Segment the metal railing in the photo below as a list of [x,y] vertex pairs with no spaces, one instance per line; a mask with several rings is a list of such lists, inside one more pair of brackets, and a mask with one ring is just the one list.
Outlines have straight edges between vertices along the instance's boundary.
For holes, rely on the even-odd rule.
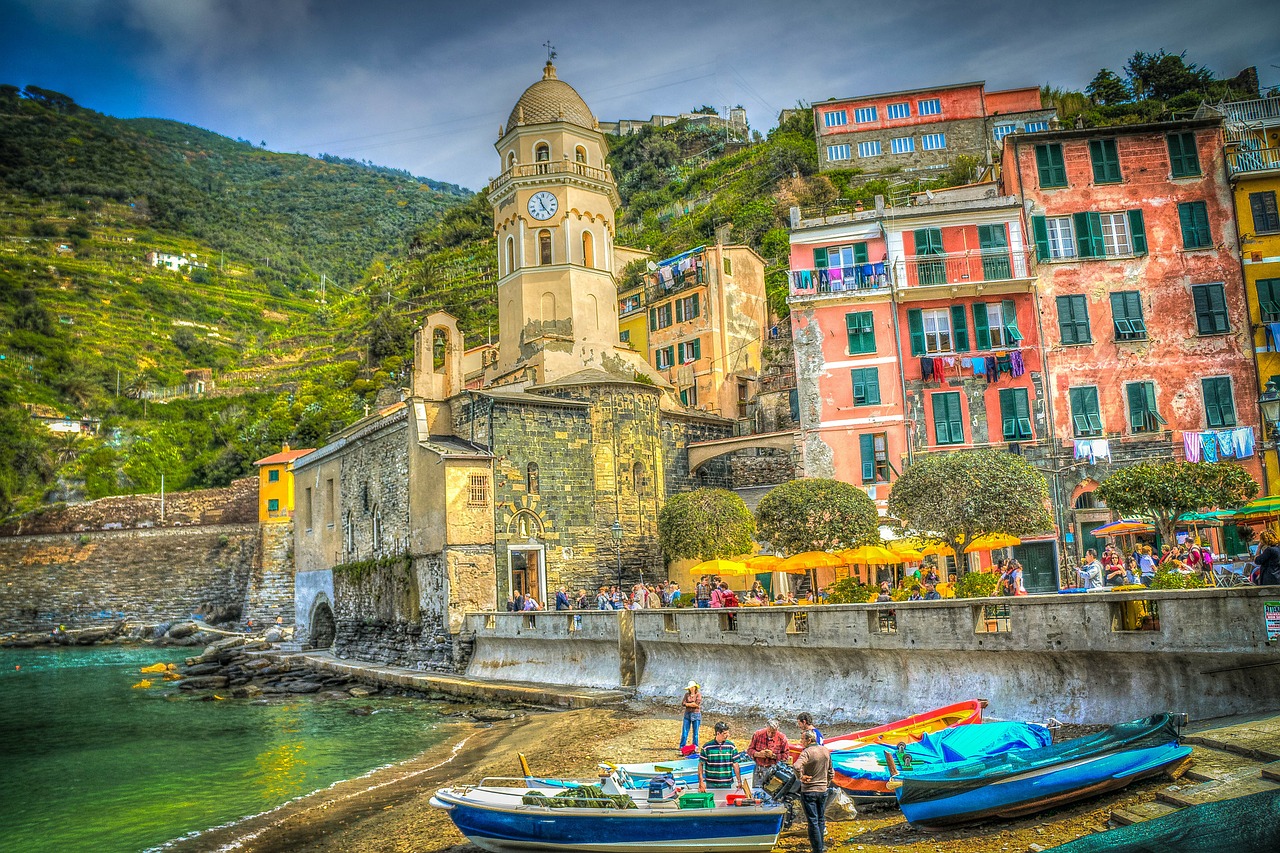
[[842,268],[792,270],[790,274],[791,280],[790,295],[794,298],[814,297],[833,294],[867,292],[887,289],[891,286],[892,270],[885,262],[871,264],[861,264]]
[[1231,120],[1246,122],[1280,120],[1280,98],[1257,99],[1224,103],[1217,107],[1225,117]]
[[1227,153],[1227,160],[1229,171],[1233,174],[1274,170],[1280,170],[1280,147],[1269,147],[1271,148],[1253,149],[1241,148]]
[[526,164],[515,164],[489,183],[489,191],[491,195],[514,178],[521,177],[564,174],[572,174],[604,182],[612,182],[611,170],[607,167],[597,167],[571,160],[545,161]]
[[896,259],[894,263],[896,281],[903,287],[916,287],[1025,279],[1034,276],[1035,256],[1032,250],[974,250],[965,252],[912,256]]

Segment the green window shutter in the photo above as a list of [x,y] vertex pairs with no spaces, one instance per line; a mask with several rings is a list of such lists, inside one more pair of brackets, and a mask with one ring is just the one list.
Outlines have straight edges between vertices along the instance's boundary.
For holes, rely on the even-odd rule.
[[945,392],[931,395],[934,409],[935,434],[936,444],[958,444],[963,443],[964,439],[959,396],[959,392]]
[[1098,405],[1097,389],[1093,387],[1083,387],[1079,388],[1070,388],[1069,393],[1074,433],[1077,437],[1102,434],[1102,425]]
[[657,330],[657,308],[651,308],[649,312],[649,330],[653,331]]
[[1201,174],[1195,138],[1194,133],[1179,133],[1167,135],[1172,178],[1197,176]]
[[1014,396],[1018,421],[1018,434],[1021,439],[1028,440],[1033,438],[1029,407],[1029,395],[1027,389],[1012,389],[1017,392]]
[[1273,322],[1280,321],[1280,279],[1259,279],[1256,284],[1261,320],[1265,322]]
[[1103,140],[1090,140],[1089,145],[1094,181],[1096,183],[1114,183],[1122,181],[1115,139],[1105,139]]
[[1184,248],[1189,249],[1204,248],[1212,245],[1206,205],[1203,201],[1197,201],[1178,204],[1178,210]]
[[699,295],[698,293],[694,293],[691,300],[692,306],[692,315],[689,319],[697,318],[700,314]]
[[951,316],[953,345],[956,352],[968,352],[970,348],[966,315],[963,305],[952,305],[950,309]]
[[943,254],[941,230],[937,228],[916,229],[913,233],[916,256]]
[[1082,258],[1089,257],[1094,257],[1093,250],[1093,245],[1090,239],[1089,213],[1081,212],[1072,214],[1073,224],[1073,229],[1077,245],[1077,256]]
[[682,322],[685,320],[684,313],[684,303],[683,299],[676,299],[674,305],[675,322]]
[[1047,188],[1067,186],[1065,166],[1061,144],[1042,144],[1036,146],[1036,159],[1040,186]]
[[975,350],[991,350],[991,342],[986,303],[972,303],[972,310],[975,333]]
[[1132,209],[1127,211],[1132,249],[1134,255],[1144,255],[1148,253],[1148,249],[1145,228],[1144,215],[1142,209]]
[[1007,339],[1014,343],[1019,343],[1023,340],[1023,336],[1017,324],[1016,303],[1012,300],[1002,300],[1001,305],[1001,312],[1002,324],[1004,328]]
[[1211,427],[1228,427],[1235,426],[1236,420],[1234,405],[1231,395],[1231,387],[1230,380],[1226,378],[1207,378],[1202,380],[1202,387],[1204,396],[1207,424]]
[[1277,196],[1275,191],[1264,191],[1262,192],[1250,193],[1249,197],[1254,229],[1255,232],[1271,232],[1280,230],[1280,210],[1277,206]]
[[876,348],[873,324],[873,312],[854,312],[846,315],[848,350],[849,354],[861,354],[874,353]]
[[878,368],[867,368],[868,375],[866,380],[867,400],[868,405],[878,405],[881,403],[880,390],[878,382]]
[[875,483],[874,436],[870,434],[859,435],[860,453],[863,483]]
[[923,328],[922,313],[920,309],[909,309],[908,314],[908,322],[911,345],[911,355],[918,356],[925,354],[925,340]]
[[1086,300],[1084,296],[1059,296],[1056,300],[1059,317],[1059,324],[1062,344],[1081,344],[1091,342],[1091,337]]
[[1046,218],[1043,216],[1032,216],[1032,226],[1038,261],[1044,261],[1050,259],[1051,255],[1048,236]]
[[1222,284],[1193,285],[1193,302],[1197,317],[1197,330],[1199,334],[1219,334],[1229,331],[1224,291]]
[[814,269],[826,269],[828,265],[828,252],[826,248],[815,248],[813,251]]
[[1143,383],[1131,383],[1126,386],[1129,410],[1129,420],[1131,431],[1136,432],[1145,431],[1146,421],[1146,394]]
[[1002,434],[1005,441],[1015,440],[1017,436],[1017,427],[1016,404],[1014,400],[1014,389],[1002,389],[999,393],[999,401],[1002,425]]
[[1102,232],[1101,217],[1100,213],[1094,212],[1087,213],[1087,219],[1091,252],[1090,257],[1100,258],[1106,256],[1105,244]]
[[864,264],[869,262],[868,245],[864,242],[854,244],[854,262],[857,264]]
[[879,405],[881,401],[878,380],[878,368],[858,368],[851,371],[854,399],[854,405]]
[[861,334],[857,313],[848,313],[846,317],[847,349],[849,353],[856,353],[860,344]]
[[1072,299],[1068,296],[1058,296],[1056,302],[1061,342],[1065,344],[1076,344]]

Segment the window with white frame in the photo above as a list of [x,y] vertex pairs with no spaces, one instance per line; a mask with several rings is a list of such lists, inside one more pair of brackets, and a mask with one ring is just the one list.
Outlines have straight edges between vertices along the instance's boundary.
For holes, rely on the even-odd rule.
[[851,146],[847,144],[827,145],[827,157],[830,161],[851,159]]
[[824,120],[825,127],[838,127],[847,125],[847,112],[844,109],[825,112],[823,116]]
[[933,115],[941,115],[941,110],[940,99],[934,98],[919,101],[917,108],[918,115],[922,116]]
[[1100,218],[1106,256],[1120,256],[1132,254],[1132,248],[1129,230],[1129,217],[1125,211],[1111,213],[1101,213]]
[[915,144],[914,137],[910,137],[895,138],[891,140],[891,149],[894,154],[902,154],[915,152]]
[[855,123],[868,123],[877,121],[877,106],[870,106],[855,109]]
[[998,302],[985,303],[989,333],[992,348],[998,349],[1008,347],[1015,347],[1017,343],[1010,332],[1006,327],[1002,303]]
[[910,106],[909,102],[887,104],[886,110],[887,118],[892,119],[902,119],[910,117]]
[[1027,122],[1024,126],[1024,132],[1031,133],[1049,131],[1049,121],[1036,121],[1034,122]]
[[878,140],[863,142],[858,143],[858,157],[863,158],[882,155],[881,142]]
[[1072,258],[1076,256],[1076,248],[1074,236],[1072,218],[1068,216],[1064,217],[1050,217],[1045,219],[1051,258]]
[[947,352],[952,351],[951,315],[947,309],[928,309],[921,312],[922,325],[925,339],[925,352],[929,354]]
[[940,150],[946,148],[946,137],[944,133],[922,134],[922,150]]
[[998,124],[993,127],[993,137],[996,142],[1000,142],[1003,138],[1017,130],[1016,124],[1010,123],[1005,124]]

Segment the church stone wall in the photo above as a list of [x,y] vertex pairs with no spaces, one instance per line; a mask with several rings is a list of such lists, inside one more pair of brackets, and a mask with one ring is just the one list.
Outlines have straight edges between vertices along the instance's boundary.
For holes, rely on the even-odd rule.
[[401,559],[368,571],[337,570],[333,573],[334,611],[337,631],[334,646],[335,656],[378,663],[436,670],[450,670],[454,667],[453,641],[446,626],[444,612],[446,574],[441,554]]
[[[404,551],[409,540],[408,452],[407,423],[402,420],[389,427],[348,446],[342,453],[339,496],[340,514],[334,523],[343,531],[348,518],[353,530],[354,549],[336,562],[344,562]],[[381,526],[381,547],[375,550],[373,539],[373,519],[376,510]]]
[[729,489],[733,487],[731,465],[728,457],[718,457],[707,462],[695,473],[689,471],[687,447],[694,442],[732,437],[733,428],[731,423],[665,415],[662,424],[662,437],[666,452],[664,456],[664,474],[667,493],[672,494],[705,487]]

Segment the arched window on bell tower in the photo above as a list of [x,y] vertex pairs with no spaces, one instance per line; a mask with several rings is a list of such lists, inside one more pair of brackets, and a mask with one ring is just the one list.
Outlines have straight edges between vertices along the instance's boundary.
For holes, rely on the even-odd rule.
[[550,160],[550,146],[546,143],[539,143],[535,146],[534,153],[534,157],[537,167],[538,173],[542,174],[546,173],[547,165]]
[[582,243],[583,265],[588,268],[595,268],[595,254],[593,236],[589,230],[582,231]]
[[515,151],[513,150],[508,153],[507,162],[507,168],[511,170],[515,166],[517,161]]
[[548,265],[552,264],[552,239],[550,230],[543,229],[538,232],[539,262],[540,265]]
[[515,241],[514,236],[510,235],[506,238],[505,248],[506,270],[507,275],[515,271]]
[[575,150],[575,162],[583,164],[588,164],[586,149],[582,146],[577,146]]

